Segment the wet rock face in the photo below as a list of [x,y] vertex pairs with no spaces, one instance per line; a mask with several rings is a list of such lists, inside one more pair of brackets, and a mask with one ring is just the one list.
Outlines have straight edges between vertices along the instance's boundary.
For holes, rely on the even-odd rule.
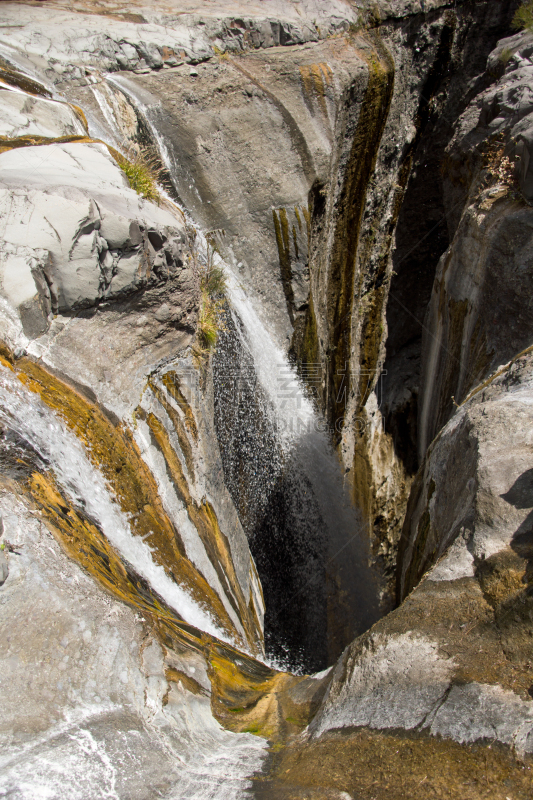
[[20,798],[33,798],[44,793],[60,798],[86,800],[103,794],[147,800],[157,793],[177,792],[179,796],[200,797],[208,784],[214,792],[223,779],[235,800],[251,785],[246,776],[259,768],[264,756],[264,741],[249,734],[237,735],[221,728],[210,710],[209,662],[197,648],[178,644],[162,646],[153,634],[148,615],[115,601],[72,560],[67,557],[45,526],[3,486],[1,503],[4,522],[3,542],[10,541],[14,552],[1,552],[0,571],[7,559],[10,574],[1,583],[0,661],[5,694],[0,732],[2,752],[0,792]]
[[185,66],[169,71],[138,76],[120,73],[112,84],[142,103],[153,126],[163,138],[177,195],[206,230],[218,232],[217,246],[250,287],[265,320],[279,342],[287,349],[294,323],[305,314],[309,292],[307,258],[310,224],[308,193],[318,175],[324,181],[331,152],[337,107],[354,79],[362,86],[365,67],[354,48],[345,49],[343,41],[333,38],[293,50],[281,48],[251,50],[239,56],[220,57],[197,66],[193,76]]
[[[532,570],[533,538],[530,519],[533,500],[530,436],[531,424],[532,358],[530,352],[505,367],[470,396],[434,440],[413,486],[402,536],[398,569],[400,606],[347,648],[334,669],[328,691],[302,742],[288,747],[273,771],[273,784],[277,792],[298,785],[297,798],[324,785],[357,797],[374,790],[376,780],[369,755],[379,752],[382,776],[376,785],[391,784],[383,796],[420,798],[446,791],[452,797],[482,797],[486,778],[497,786],[497,775],[504,776],[504,787],[496,787],[494,796],[504,799],[510,789],[519,797],[527,797],[533,760],[533,719],[531,663],[531,639],[533,635]],[[430,764],[449,770],[445,781]],[[335,770],[338,763],[355,765],[348,772]]]
[[[166,714],[174,704],[173,687],[192,686],[193,707],[206,717],[215,732],[214,748],[224,747],[224,734],[210,712],[210,682],[204,678],[210,654],[195,661],[204,634],[188,625],[195,603],[208,628],[258,655],[263,652],[263,602],[259,580],[240,523],[220,474],[219,454],[213,439],[211,402],[189,350],[196,330],[200,299],[197,253],[187,235],[183,213],[170,201],[148,202],[130,187],[115,150],[88,137],[83,112],[50,97],[42,85],[11,67],[4,74],[16,91],[3,88],[5,119],[13,117],[11,95],[23,98],[26,120],[16,116],[1,141],[3,225],[1,251],[1,366],[3,389],[0,465],[5,497],[23,494],[29,507],[49,524],[62,548],[83,570],[116,598],[147,614],[151,643],[141,634],[133,660],[146,678],[146,700],[135,710],[128,694],[119,690],[128,680],[126,671],[111,672],[90,712],[91,693],[73,691],[56,706],[69,719],[88,722],[78,751],[62,739],[43,756],[60,765],[66,751],[80,770],[80,798],[102,791],[119,791],[141,799],[160,785],[165,791],[179,783],[184,795],[197,790],[173,774],[163,778],[153,774],[161,743],[150,746],[146,726],[163,707]],[[29,576],[17,573],[10,539],[1,554],[3,600],[8,622],[22,604],[12,584],[48,578],[38,542]],[[116,517],[113,531],[131,534],[129,555],[125,557],[118,539],[111,543],[102,518],[86,497],[104,476],[100,498],[107,496],[127,521],[124,529]],[[31,772],[30,797],[39,785],[55,792],[53,774],[18,764],[5,775],[6,792],[18,791]],[[66,489],[69,454],[56,458],[67,430],[73,432],[71,458],[79,446],[96,471],[80,485],[83,459],[72,468],[71,478],[79,486],[73,498]],[[146,756],[136,777],[130,764],[118,776],[113,738],[122,731],[127,751],[138,759],[137,740],[129,742],[127,730],[134,731]],[[184,628],[199,635],[184,661],[176,654],[167,665],[163,660],[157,619],[165,627],[168,647],[180,650]],[[94,607],[95,625],[86,637],[98,634],[96,652],[115,652],[117,668],[123,665],[121,632],[110,642]],[[171,593],[181,593],[182,609],[165,605],[163,585],[154,591],[145,568],[156,570]],[[235,792],[240,791],[241,778],[259,763],[263,746],[252,741],[251,762],[236,767]],[[86,738],[110,766],[101,775],[83,755]],[[27,508],[12,518],[21,545],[29,551],[35,542],[24,539]],[[54,720],[47,713],[27,734],[53,728]],[[49,435],[38,439],[39,418],[48,413]],[[82,683],[86,665],[81,663],[69,686]],[[33,430],[23,425],[39,407]],[[71,653],[58,667],[55,660],[50,670],[65,670]],[[36,705],[55,703],[53,691]],[[32,647],[22,636],[16,648]],[[85,628],[72,634],[78,645]],[[102,674],[86,678],[97,686]],[[50,677],[37,669],[44,686]],[[24,410],[7,407],[22,400]],[[57,602],[49,613],[64,611]]]
[[383,597],[385,607],[392,602],[396,551],[411,480],[418,468],[417,431],[422,325],[438,258],[448,244],[440,170],[444,150],[452,135],[450,123],[465,108],[467,84],[485,68],[486,58],[509,19],[511,10],[493,6],[487,11],[466,3],[451,13],[445,12],[399,27],[381,26],[379,43],[369,38],[374,50],[360,48],[359,57],[369,59],[368,75],[357,86],[357,101],[339,106],[329,174],[312,192],[312,230],[310,250],[310,299],[304,323],[295,327],[294,352],[305,362],[323,365],[321,401],[336,432],[336,440],[355,498],[368,527],[374,560],[385,579]]

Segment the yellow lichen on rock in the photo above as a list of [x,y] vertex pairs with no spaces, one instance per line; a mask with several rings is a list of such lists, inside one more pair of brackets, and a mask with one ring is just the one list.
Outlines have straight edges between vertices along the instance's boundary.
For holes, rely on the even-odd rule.
[[[258,651],[257,640],[261,633],[255,614],[251,615],[235,572],[229,542],[220,529],[215,511],[210,503],[206,500],[201,503],[196,503],[192,496],[180,461],[170,441],[168,433],[158,418],[152,413],[146,413],[139,407],[136,412],[137,417],[146,421],[164,457],[171,479],[204,546],[207,555],[217,575],[226,596],[246,631],[249,646]],[[217,614],[218,619],[223,620],[225,628],[233,631],[233,637],[238,635],[228,613],[215,593],[211,589],[211,603]]]
[[170,395],[181,408],[185,416],[185,423],[194,441],[198,441],[198,429],[194,414],[190,405],[186,400],[179,387],[179,378],[176,372],[171,370],[163,374],[161,379],[166,389]]
[[[135,536],[141,536],[150,546],[154,562],[161,565],[172,579],[179,582],[201,606],[207,608],[227,634],[236,641],[246,646],[215,591],[188,559],[179,532],[170,520],[163,507],[154,478],[142,458],[130,431],[123,426],[114,424],[102,410],[65,382],[28,358],[22,358],[12,367],[19,380],[29,389],[40,396],[44,403],[58,414],[86,447],[88,458],[100,470],[121,509],[128,517],[131,533]],[[190,495],[185,477],[174,464],[173,474],[176,486],[190,504]],[[92,547],[92,528],[83,527],[82,531],[87,537],[86,547]],[[257,640],[248,626],[251,637],[250,647]]]
[[310,103],[315,97],[326,120],[328,115],[326,100],[326,89],[332,82],[333,73],[328,64],[322,62],[318,64],[312,64],[304,66],[300,66],[300,72],[304,94]]
[[226,728],[238,732],[248,732],[269,739],[271,743],[281,745],[291,736],[306,727],[322,698],[329,680],[327,676],[322,680],[306,677],[300,677],[277,671],[251,660],[235,659],[225,646],[217,645],[211,649],[209,676],[213,687],[212,702],[213,713]]

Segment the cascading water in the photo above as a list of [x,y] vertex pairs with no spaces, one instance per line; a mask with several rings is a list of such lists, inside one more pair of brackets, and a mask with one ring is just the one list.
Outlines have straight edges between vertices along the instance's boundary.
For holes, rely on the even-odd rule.
[[139,536],[133,536],[127,519],[114,500],[101,473],[91,464],[79,440],[67,430],[59,418],[13,376],[3,366],[0,370],[0,424],[3,429],[4,444],[2,460],[14,461],[9,456],[9,448],[14,447],[20,451],[27,451],[40,465],[52,470],[59,484],[72,502],[97,524],[113,547],[153,589],[182,619],[219,638],[228,640],[210,615],[195,602],[184,589],[167,575],[163,567],[154,562],[149,546]]
[[346,644],[378,619],[377,587],[367,566],[368,560],[359,519],[344,490],[339,464],[321,420],[290,363],[265,330],[242,286],[227,268],[230,309],[213,361],[215,396],[215,420],[227,485],[236,505],[258,567],[266,599],[265,640],[268,654],[291,669],[319,670],[332,663]]
[[[116,503],[99,471],[92,466],[80,441],[64,426],[63,422],[5,368],[0,366],[0,468],[3,473],[15,477],[25,470],[51,471],[65,494],[84,515],[96,523],[119,553],[180,616],[196,626],[222,639],[224,635],[211,618],[180,586],[169,579],[163,568],[154,563],[150,549],[142,539],[132,535],[127,519]],[[119,800],[118,770],[110,755],[101,729],[123,713],[116,703],[96,697],[64,712],[64,718],[29,743],[24,740],[13,747],[6,746],[0,756],[0,797],[14,796],[28,800],[36,798],[56,798],[60,800],[82,800],[93,795],[95,783],[106,788],[99,796]],[[181,690],[176,692],[171,706],[160,711],[154,721],[144,709],[144,723],[153,739],[178,767],[170,778],[174,786],[165,796],[171,799],[212,800],[217,799],[222,783],[226,800],[240,800],[251,786],[249,776],[261,768],[267,743],[251,734],[236,734],[223,729],[211,714],[210,699]],[[136,728],[120,734],[125,751],[136,746],[144,733]]]
[[[213,361],[215,397],[215,423],[223,462],[225,482],[233,498],[256,561],[266,600],[265,637],[268,654],[279,663],[294,669],[319,670],[332,663],[348,642],[379,618],[378,591],[369,568],[361,522],[344,489],[340,466],[321,418],[283,351],[276,345],[256,313],[246,291],[226,263],[230,306]],[[191,178],[169,153],[158,109],[134,82],[121,76],[106,76],[112,91],[122,91],[152,136],[179,198],[196,191]],[[199,230],[196,244],[200,260],[207,261],[208,243]],[[105,108],[108,125],[113,123],[111,106]]]
[[[268,654],[279,663],[294,669],[319,670],[333,662],[345,645],[379,618],[378,591],[371,575],[359,518],[344,490],[340,466],[321,419],[282,350],[277,347],[257,315],[244,288],[225,263],[231,309],[227,314],[226,331],[222,331],[213,363],[215,398],[215,423],[223,462],[225,481],[236,506],[258,568],[266,600],[265,637]],[[140,95],[134,83],[113,76],[112,85],[126,94],[151,132],[179,197],[190,191],[189,178],[174,164],[158,127],[159,115]],[[200,259],[207,256],[207,242],[200,232],[197,243]]]

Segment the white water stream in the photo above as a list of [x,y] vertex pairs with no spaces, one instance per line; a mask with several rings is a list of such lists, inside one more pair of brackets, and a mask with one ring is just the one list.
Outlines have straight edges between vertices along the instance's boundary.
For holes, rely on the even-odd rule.
[[224,640],[229,641],[207,611],[199,606],[182,587],[172,581],[163,568],[154,562],[149,545],[139,537],[132,534],[127,518],[115,501],[101,473],[91,464],[81,443],[65,426],[63,422],[36,396],[28,390],[5,368],[0,367],[0,423],[18,435],[52,470],[59,484],[70,500],[96,522],[111,544],[139,575],[146,579],[152,588],[182,619],[204,631]]

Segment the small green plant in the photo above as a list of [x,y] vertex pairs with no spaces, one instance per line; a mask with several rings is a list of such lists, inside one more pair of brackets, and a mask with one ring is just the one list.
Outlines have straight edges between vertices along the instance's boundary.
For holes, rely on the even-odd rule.
[[216,345],[219,334],[224,328],[222,319],[226,303],[225,295],[227,287],[226,276],[223,268],[214,262],[215,252],[213,245],[207,244],[207,257],[204,264],[198,264],[197,253],[193,247],[193,259],[200,274],[200,288],[201,296],[198,322],[197,341],[195,350],[196,356],[200,360],[206,357],[215,350]]
[[243,732],[246,733],[250,733],[256,735],[260,735],[261,730],[261,726],[257,723],[253,723],[244,728]]
[[517,29],[525,29],[533,33],[533,0],[526,0],[517,10],[513,19],[513,26]]
[[508,47],[504,47],[499,55],[498,59],[502,64],[506,65],[515,53],[513,49]]
[[0,550],[3,551],[4,551],[6,546],[4,542],[3,541],[0,545]]
[[225,305],[225,298],[222,293],[225,286],[225,277],[223,271],[216,266],[201,276],[201,303],[198,327],[198,337],[201,348],[206,351],[214,351],[219,333],[223,328],[221,318]]
[[129,149],[127,157],[120,154],[117,160],[120,167],[126,175],[130,184],[130,187],[141,196],[150,201],[159,204],[161,198],[157,184],[162,182],[162,174],[163,170],[155,153],[148,148],[143,149],[135,150]]

